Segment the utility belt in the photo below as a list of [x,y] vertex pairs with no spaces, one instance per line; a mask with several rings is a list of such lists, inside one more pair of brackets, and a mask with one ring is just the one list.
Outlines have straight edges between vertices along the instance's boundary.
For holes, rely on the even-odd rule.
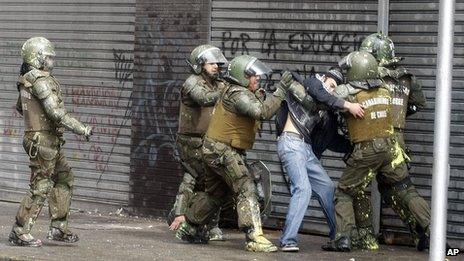
[[220,143],[228,147],[229,147],[235,151],[239,154],[243,156],[246,156],[246,151],[247,150],[234,147],[229,144],[219,141],[216,140],[207,136],[205,136],[204,141],[210,143]]
[[204,138],[202,137],[206,134],[202,133],[204,134],[200,133],[177,133],[177,136],[192,137],[193,137]]
[[41,158],[48,160],[52,160],[56,157],[58,152],[65,142],[61,134],[54,131],[29,131],[24,133],[23,146],[26,152],[30,158],[34,159],[40,154]]
[[176,139],[177,143],[188,146],[194,148],[198,148],[202,146],[203,142],[203,135],[197,134],[199,135],[192,135],[182,134],[178,134]]
[[389,147],[394,145],[397,139],[393,136],[388,136],[390,137],[375,138],[371,140],[359,142],[354,144],[354,150],[358,150],[359,149],[363,150],[371,148],[375,148],[373,149],[376,150],[384,148],[388,146]]

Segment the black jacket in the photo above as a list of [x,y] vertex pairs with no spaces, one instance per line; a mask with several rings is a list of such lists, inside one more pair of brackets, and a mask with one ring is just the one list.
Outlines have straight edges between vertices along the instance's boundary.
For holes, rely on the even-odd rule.
[[[308,111],[289,94],[276,115],[276,123],[277,135],[280,136],[284,127],[288,116],[290,116],[295,126],[303,136],[305,141],[312,145],[313,152],[319,159],[323,152],[327,149],[338,152],[346,152],[350,151],[350,142],[338,133],[338,124],[336,115],[332,111],[320,110]],[[332,109],[339,109],[343,108],[343,101],[327,92],[320,80],[314,77],[311,77],[304,80],[303,84],[307,92],[313,99],[323,103]]]

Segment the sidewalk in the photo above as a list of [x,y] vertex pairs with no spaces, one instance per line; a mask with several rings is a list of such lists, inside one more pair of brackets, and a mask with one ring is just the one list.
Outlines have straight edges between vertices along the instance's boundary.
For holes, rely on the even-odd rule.
[[[416,252],[414,248],[382,245],[380,250],[375,252],[356,251],[349,253],[342,253],[324,252],[319,248],[328,238],[318,236],[300,235],[300,253],[250,253],[243,250],[244,235],[236,230],[225,230],[228,240],[224,242],[213,242],[207,245],[190,245],[176,239],[163,220],[122,216],[74,211],[71,215],[71,229],[79,235],[80,241],[75,244],[68,244],[52,242],[45,239],[48,228],[48,209],[44,210],[33,230],[33,236],[43,239],[44,245],[40,248],[28,248],[11,246],[8,242],[8,237],[18,204],[16,203],[0,202],[0,260],[58,260],[62,261],[75,260],[122,260],[126,261],[139,260],[187,260],[191,261],[208,260],[348,260],[352,261],[375,260],[385,261],[390,260],[400,261],[407,260],[428,260],[428,254]],[[266,233],[273,242],[277,243],[281,231],[266,231]],[[459,260],[461,256],[449,260]]]

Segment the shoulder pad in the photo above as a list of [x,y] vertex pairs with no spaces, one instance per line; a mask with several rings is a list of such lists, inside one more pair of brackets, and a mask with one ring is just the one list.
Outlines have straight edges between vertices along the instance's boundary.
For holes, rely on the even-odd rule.
[[192,75],[194,74],[190,75],[184,83],[183,88],[183,90],[186,94],[190,92],[197,84],[206,85],[205,80],[199,75]]
[[[28,88],[32,86],[32,85],[24,76],[23,74],[23,76],[19,76],[18,81],[18,83],[23,85],[26,88]],[[19,89],[19,84],[18,87]]]
[[236,101],[246,99],[252,99],[252,96],[255,97],[254,93],[251,92],[247,89],[239,85],[233,84],[231,84],[226,90],[224,94],[224,99],[233,103]]
[[336,86],[333,92],[335,96],[339,97],[340,98],[344,99],[349,96],[349,89],[350,85],[348,84],[341,84]]
[[336,96],[343,99],[356,94],[360,92],[363,89],[357,88],[356,88],[350,84],[349,83],[347,84],[343,84],[339,85],[335,88],[334,92]]
[[231,84],[227,90],[227,94],[228,93],[243,92],[247,90],[246,88],[239,85],[233,84]]
[[32,88],[32,92],[36,97],[40,99],[44,99],[48,97],[52,92],[55,83],[51,77],[42,77],[38,79],[37,79],[33,85]]
[[47,77],[51,75],[49,74],[51,73],[43,71],[36,69],[32,69],[24,75],[24,78],[29,82],[32,84],[34,84],[36,80],[43,77]]

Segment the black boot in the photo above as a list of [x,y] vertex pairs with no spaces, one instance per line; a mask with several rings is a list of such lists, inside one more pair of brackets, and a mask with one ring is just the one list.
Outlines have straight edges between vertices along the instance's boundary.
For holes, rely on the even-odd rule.
[[350,252],[351,250],[351,239],[347,236],[341,236],[341,237],[335,240],[332,240],[328,242],[321,247],[324,251],[328,251],[345,252]]
[[342,252],[350,252],[351,250],[351,240],[350,238],[346,236],[343,236],[336,240],[336,243],[337,251]]
[[66,233],[57,228],[51,227],[48,233],[47,238],[47,239],[57,241],[68,243],[74,243],[78,241],[79,239],[79,237],[75,234],[69,231],[66,232]]
[[176,233],[176,237],[184,241],[194,244],[207,244],[209,241],[209,235],[208,231],[204,225],[200,226],[196,226],[191,224],[186,221],[187,222],[183,222],[179,228]]

